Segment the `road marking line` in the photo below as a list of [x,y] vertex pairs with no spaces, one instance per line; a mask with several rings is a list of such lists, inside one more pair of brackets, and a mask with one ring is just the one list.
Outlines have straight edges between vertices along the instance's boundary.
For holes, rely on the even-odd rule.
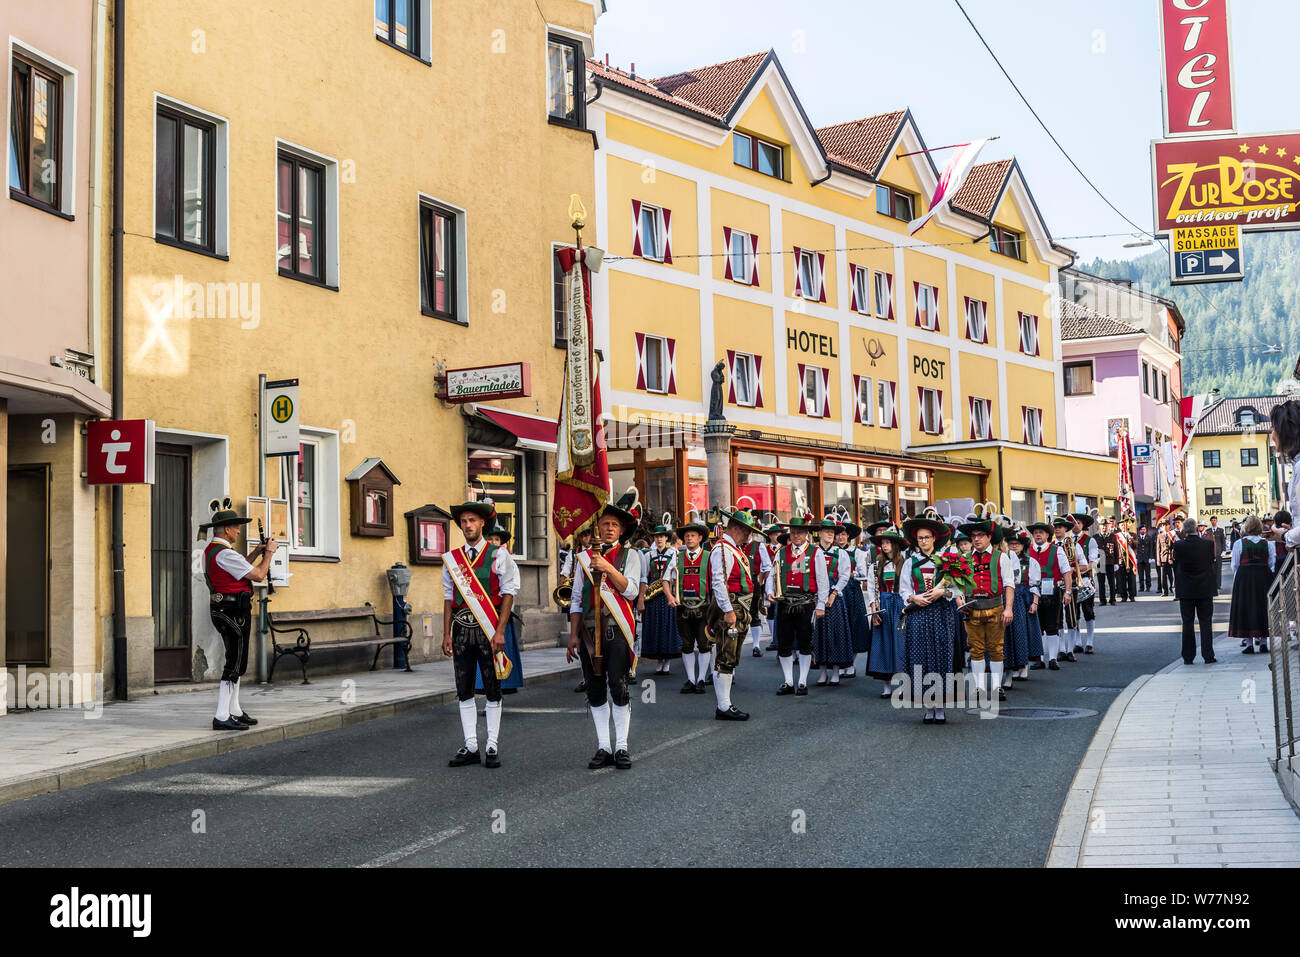
[[[669,748],[694,740],[706,734],[719,730],[719,725],[712,725],[670,740],[647,750],[637,755],[638,760],[650,757]],[[616,770],[612,765],[592,772],[596,774],[606,773]]]
[[[584,714],[588,713],[588,709],[584,708],[573,709],[561,708],[547,708],[513,707],[503,708],[503,714]],[[479,714],[485,714],[481,710]]]
[[445,830],[359,865],[358,868],[373,868],[384,867],[406,858],[428,848],[436,846],[451,838],[458,836],[465,831],[464,825]]

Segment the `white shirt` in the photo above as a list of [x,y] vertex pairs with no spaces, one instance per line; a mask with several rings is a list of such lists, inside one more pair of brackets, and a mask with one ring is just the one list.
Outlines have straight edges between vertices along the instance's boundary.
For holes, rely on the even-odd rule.
[[234,547],[224,547],[217,551],[215,558],[217,565],[237,580],[243,580],[255,568]]
[[[772,567],[776,570],[774,574],[770,574],[765,584],[765,592],[768,599],[775,601],[777,597],[776,591],[777,581],[780,572],[779,557],[780,549],[787,546],[780,546],[774,554]],[[792,567],[797,563],[802,556],[811,556],[812,543],[805,542],[801,549],[792,545],[792,554],[796,556],[795,561],[791,563]]]
[[1027,584],[1032,594],[1038,594],[1040,590],[1042,574],[1038,563],[1030,558],[1026,551],[1019,556],[1012,554],[1015,571],[1016,583],[1020,582],[1020,571],[1023,566],[1028,568],[1028,580]]
[[658,557],[667,556],[668,560],[662,575],[662,580],[666,583],[672,582],[675,578],[677,567],[677,549],[667,545],[662,551],[652,544],[648,551],[648,555],[643,574],[643,578],[646,584],[650,585],[653,572],[652,562]]
[[852,575],[852,565],[848,556],[843,549],[836,549],[835,581],[832,585],[830,578],[830,554],[818,545],[812,557],[813,572],[817,588],[817,609],[825,609],[832,588],[842,596]]
[[[626,546],[626,561],[622,572],[627,580],[627,586],[621,593],[625,599],[634,600],[638,597],[641,581],[642,554],[636,549]],[[584,590],[579,580],[575,578],[569,614],[584,612],[582,597]],[[594,580],[589,563],[578,560],[583,575],[590,577]],[[612,585],[607,580],[604,587],[612,589]]]
[[[1016,568],[1013,562],[1013,556],[1008,552],[999,552],[998,562],[999,575],[1003,590],[1003,594],[996,597],[1005,597],[1005,588],[1014,586],[1016,579]],[[974,571],[974,556],[980,554],[980,549],[973,549],[971,554],[972,576]],[[983,552],[990,553],[995,551],[991,546]]]
[[[502,546],[497,548],[492,567],[498,578],[500,595],[517,595],[520,587],[520,571],[507,546]],[[455,586],[447,564],[450,558],[444,558],[442,577],[444,601],[449,602],[453,600],[455,593]],[[474,547],[476,556],[490,544],[482,537]],[[472,563],[467,550],[466,559]]]
[[[1300,459],[1292,462],[1293,473],[1289,485],[1289,510],[1293,517],[1293,523],[1300,514]],[[1285,534],[1284,539],[1285,544],[1292,548],[1300,548],[1300,525],[1293,525],[1292,529]]]
[[[735,545],[729,536],[724,534],[711,550],[709,560],[710,587],[713,600],[724,614],[733,610],[727,588],[727,582],[738,559],[735,552],[724,543],[730,544],[743,554],[743,548]],[[753,571],[751,567],[751,591],[757,587]]]
[[[925,556],[918,551],[910,554],[904,562],[899,574],[898,585],[899,594],[906,605],[910,599],[916,593],[913,581],[913,567],[922,563],[926,560]],[[937,550],[930,556],[934,561],[936,577],[934,582],[938,584],[938,567],[943,553]],[[940,599],[949,600],[954,598],[957,593],[952,587],[946,587]]]
[[[1243,541],[1258,542],[1264,540],[1259,536],[1251,535],[1239,539],[1232,545],[1231,556],[1231,568],[1234,574],[1237,572],[1240,563]],[[1270,572],[1274,571],[1277,557],[1275,542],[1266,542],[1268,554],[1268,565]]]
[[[1061,572],[1063,576],[1071,571],[1069,560],[1063,546],[1056,550],[1057,569]],[[1050,595],[1054,592],[1054,582],[1051,576],[1043,577],[1041,566],[1038,571],[1040,585],[1039,594]],[[1035,554],[1045,554],[1055,542],[1050,540],[1040,547],[1037,543],[1033,543],[1030,547]],[[1036,559],[1033,564],[1039,564]]]
[[876,602],[878,597],[874,560],[865,547],[857,546],[849,559],[853,564],[853,576],[856,581],[865,586],[864,593],[864,599],[869,609]]

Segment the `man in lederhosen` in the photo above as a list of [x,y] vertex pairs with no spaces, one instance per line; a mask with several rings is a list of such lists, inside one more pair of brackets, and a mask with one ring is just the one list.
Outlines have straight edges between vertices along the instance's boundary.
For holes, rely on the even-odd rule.
[[[1086,530],[1094,524],[1094,518],[1088,513],[1075,513],[1068,517],[1073,519],[1076,542],[1076,557],[1079,567],[1079,581],[1075,584],[1081,588],[1088,586],[1096,587],[1097,575],[1096,570],[1100,555],[1097,539]],[[1091,594],[1077,601],[1077,614],[1084,623],[1086,632],[1086,648],[1076,620],[1076,628],[1069,637],[1073,644],[1073,651],[1093,654],[1095,630],[1095,594]]]
[[709,554],[702,543],[709,530],[692,511],[688,523],[677,528],[685,546],[679,553],[674,585],[677,590],[677,622],[686,681],[681,689],[681,693],[705,694],[706,676],[710,663],[711,640],[705,622],[709,592],[708,562]]
[[[773,523],[764,529],[765,540],[762,549],[766,557],[768,573],[762,586],[764,613],[769,639],[769,650],[777,647],[775,623],[775,606],[767,596],[767,583],[774,573],[777,554],[783,546],[785,537],[783,527],[779,524]],[[767,514],[775,521],[775,515]]]
[[716,701],[715,720],[745,721],[750,716],[733,705],[730,696],[733,674],[738,663],[752,605],[751,596],[755,592],[754,574],[742,545],[753,533],[762,531],[748,510],[720,510],[725,526],[713,547],[709,558],[710,598],[707,623],[716,652],[716,671],[714,682]]
[[[465,743],[448,762],[451,768],[480,763],[489,768],[500,767],[498,747],[502,710],[502,698],[498,668],[506,670],[505,644],[506,630],[520,583],[519,569],[507,548],[488,543],[483,532],[495,516],[494,506],[486,502],[466,502],[449,510],[465,539],[465,545],[444,554],[442,579],[444,603],[443,654],[452,658]],[[484,755],[479,754],[477,735],[477,707],[474,700],[476,669],[482,680],[486,704],[487,743]]]
[[962,607],[962,614],[966,616],[966,633],[972,674],[978,683],[977,695],[983,697],[985,662],[987,656],[991,687],[997,690],[999,700],[1006,700],[1002,685],[1005,633],[1014,616],[1015,576],[1014,561],[1009,552],[995,550],[993,546],[1001,539],[1001,529],[989,519],[960,525],[960,530],[970,536],[973,547],[970,557],[974,589]]
[[[573,541],[563,559],[560,571],[560,577],[570,579],[570,588],[581,586],[576,570],[577,555],[590,547],[592,539],[592,530],[590,526],[582,529],[573,536]],[[584,678],[572,689],[576,693],[583,693],[587,690]],[[566,616],[568,611],[567,606],[560,609]]]
[[[817,599],[817,590],[812,567],[812,550],[808,541],[808,522],[801,516],[794,516],[787,524],[789,540],[777,553],[766,588],[768,600],[776,606],[774,626],[783,682],[776,692],[778,696],[807,694],[807,680],[812,662],[813,614]],[[792,651],[797,646],[799,650],[800,675],[796,686],[793,675]]]
[[213,730],[244,730],[258,722],[242,710],[239,700],[239,682],[247,667],[252,611],[252,583],[265,581],[278,543],[271,539],[256,547],[250,555],[252,564],[233,547],[242,526],[252,520],[238,516],[227,497],[223,502],[211,501],[212,521],[199,525],[200,539],[204,530],[213,529],[213,537],[204,550],[204,573],[210,592],[210,617],[223,642],[225,655],[218,695],[218,704],[212,723]]
[[1049,540],[1053,532],[1051,526],[1045,523],[1034,523],[1027,526],[1035,541],[1028,551],[1029,559],[1038,562],[1040,570],[1040,587],[1038,614],[1044,649],[1043,660],[1031,666],[1031,670],[1060,670],[1057,661],[1060,647],[1060,631],[1063,619],[1062,606],[1067,599],[1073,576],[1072,569],[1063,547]]
[[764,595],[763,588],[771,568],[769,549],[765,541],[763,532],[754,532],[749,537],[749,541],[744,549],[755,583],[751,598],[749,624],[749,632],[752,643],[752,657],[761,657],[763,653],[761,643],[764,606]]
[[[597,521],[598,546],[577,555],[581,581],[575,580],[570,611],[570,638],[565,661],[581,660],[589,706],[597,732],[598,749],[587,766],[594,770],[613,764],[619,769],[631,768],[628,740],[630,721],[629,675],[635,670],[635,603],[641,587],[641,554],[627,543],[640,520],[630,509],[633,501],[626,496],[616,505],[605,505]],[[600,620],[600,656],[596,655],[597,616]],[[610,739],[611,715],[615,733],[613,748]],[[594,663],[599,660],[599,674]]]

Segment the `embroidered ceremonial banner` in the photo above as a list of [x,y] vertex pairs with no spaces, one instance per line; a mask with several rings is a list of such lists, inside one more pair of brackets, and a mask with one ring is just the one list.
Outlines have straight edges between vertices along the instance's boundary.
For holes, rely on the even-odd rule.
[[593,363],[590,273],[599,269],[603,253],[593,248],[574,249],[566,247],[557,250],[556,255],[566,276],[566,325],[567,345],[564,387],[558,419],[556,486],[552,518],[554,528],[561,538],[568,539],[592,524],[609,498],[609,471],[601,416],[602,406],[598,374]]
[[[474,615],[484,633],[490,637],[495,634],[499,623],[499,616],[480,580],[474,573],[465,553],[465,546],[461,546],[444,556],[449,573],[458,592]],[[486,549],[477,556],[477,562],[483,561]]]

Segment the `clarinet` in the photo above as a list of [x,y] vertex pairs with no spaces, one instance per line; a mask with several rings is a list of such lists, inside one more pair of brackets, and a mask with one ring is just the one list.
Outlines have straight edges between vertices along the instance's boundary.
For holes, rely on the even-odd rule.
[[[259,516],[258,521],[258,527],[260,542],[264,547],[268,540],[265,534],[263,521]],[[268,596],[275,594],[275,587],[272,580],[269,564],[266,579]]]

